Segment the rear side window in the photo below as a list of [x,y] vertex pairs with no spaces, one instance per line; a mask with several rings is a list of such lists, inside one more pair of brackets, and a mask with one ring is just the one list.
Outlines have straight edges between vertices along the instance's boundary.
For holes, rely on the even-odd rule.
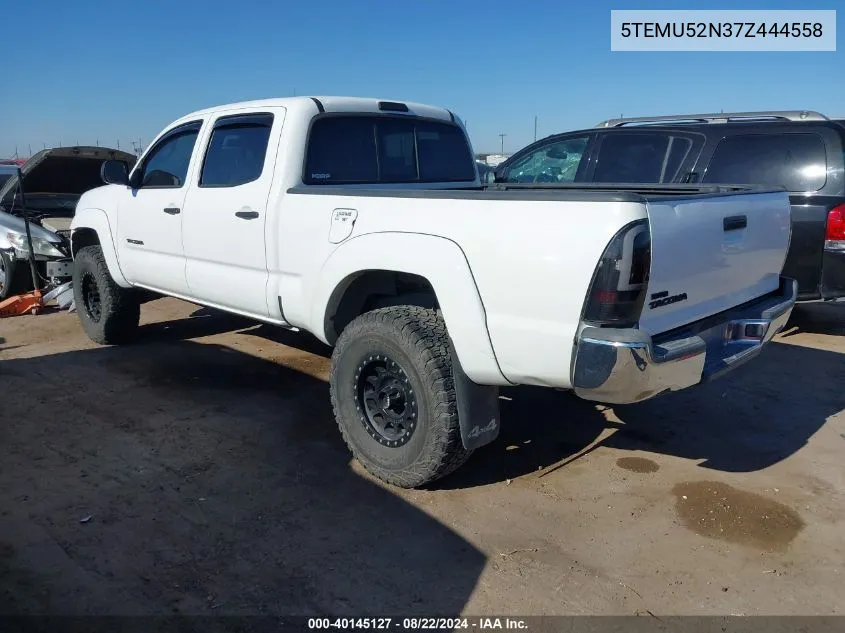
[[594,182],[619,183],[666,183],[674,180],[680,167],[690,150],[693,142],[688,138],[664,133],[612,133],[603,136],[593,177]]
[[817,191],[823,187],[826,181],[826,154],[822,138],[816,134],[806,133],[785,133],[781,134],[751,134],[726,137],[717,145],[702,182],[730,184],[754,184],[784,187],[793,192]]
[[310,132],[303,181],[308,184],[358,184],[381,183],[448,182],[473,181],[476,177],[474,160],[464,134],[457,125],[413,118],[378,116],[332,116],[315,119]]
[[257,180],[262,174],[273,118],[272,114],[257,114],[223,117],[217,120],[210,139],[204,160],[199,183],[201,187],[233,187]]

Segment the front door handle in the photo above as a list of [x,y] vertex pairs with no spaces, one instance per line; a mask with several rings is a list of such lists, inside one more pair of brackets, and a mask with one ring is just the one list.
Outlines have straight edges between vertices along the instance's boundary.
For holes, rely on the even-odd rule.
[[259,212],[252,210],[243,210],[235,212],[236,217],[244,219],[255,219],[259,217]]
[[175,215],[180,213],[180,208],[172,207],[168,207],[163,209],[164,212],[171,215]]

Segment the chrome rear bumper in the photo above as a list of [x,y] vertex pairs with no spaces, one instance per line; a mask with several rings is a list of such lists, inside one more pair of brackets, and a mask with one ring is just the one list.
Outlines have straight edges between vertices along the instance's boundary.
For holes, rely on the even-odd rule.
[[668,333],[653,337],[640,330],[587,327],[581,331],[576,346],[572,371],[572,383],[574,392],[584,399],[612,404],[622,404],[642,401],[668,391],[680,390],[722,375],[756,356],[762,349],[787,323],[797,296],[797,283],[792,279],[781,277],[780,290],[752,302],[688,325]]

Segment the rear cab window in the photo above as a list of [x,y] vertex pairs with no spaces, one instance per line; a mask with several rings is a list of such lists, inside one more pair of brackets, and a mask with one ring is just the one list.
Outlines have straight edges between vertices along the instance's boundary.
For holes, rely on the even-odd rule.
[[741,134],[725,137],[718,144],[710,160],[702,181],[706,183],[723,184],[751,184],[784,187],[791,192],[814,192],[823,188],[827,178],[827,164],[824,140],[820,135],[814,133],[798,132],[773,134]]
[[450,183],[475,181],[477,175],[474,159],[464,132],[460,127],[448,122],[403,116],[332,114],[317,117],[313,120],[308,139],[303,177],[304,184]]

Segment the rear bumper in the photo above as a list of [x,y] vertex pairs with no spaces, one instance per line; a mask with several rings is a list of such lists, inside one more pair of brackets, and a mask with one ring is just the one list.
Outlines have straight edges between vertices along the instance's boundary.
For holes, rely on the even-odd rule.
[[722,375],[758,355],[762,349],[787,323],[797,296],[797,282],[781,276],[780,288],[775,292],[743,305],[656,337],[636,329],[584,328],[578,337],[572,370],[572,383],[574,392],[584,399],[611,404],[621,404],[639,402],[668,391],[680,390]]
[[826,249],[823,254],[821,280],[821,299],[833,299],[845,297],[845,250],[840,250]]

